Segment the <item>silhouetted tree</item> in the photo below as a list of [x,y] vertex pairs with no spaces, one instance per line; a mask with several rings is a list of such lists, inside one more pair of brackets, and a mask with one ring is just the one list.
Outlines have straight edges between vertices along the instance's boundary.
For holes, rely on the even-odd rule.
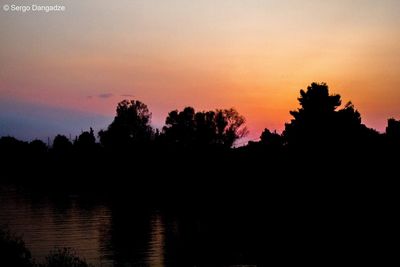
[[26,151],[26,147],[29,145],[26,142],[22,141],[10,136],[5,136],[0,138],[0,151],[1,155],[6,156],[15,155],[19,155],[25,151]]
[[40,140],[34,140],[29,143],[28,152],[30,159],[29,161],[32,166],[35,166],[35,168],[41,168],[38,166],[42,166],[43,162],[45,162],[44,160],[47,155],[48,149],[47,145],[42,141]]
[[396,139],[400,139],[400,119],[399,121],[394,119],[395,118],[392,118],[388,119],[388,124],[386,128],[386,135],[390,138]]
[[179,112],[177,110],[171,111],[168,115],[166,119],[165,126],[163,127],[163,131],[169,143],[175,144],[183,147],[192,146],[195,141],[195,123],[194,119],[195,115],[195,110],[191,107],[186,107],[183,111]]
[[196,135],[195,139],[196,139],[198,144],[201,146],[213,144],[215,143],[216,133],[215,112],[213,111],[210,111],[206,112],[197,112],[195,115],[195,119],[194,117],[196,128]]
[[37,140],[34,140],[29,143],[29,146],[31,153],[38,155],[36,154],[45,154],[47,152],[48,148],[46,144],[41,140],[35,139]]
[[56,152],[57,153],[65,153],[70,152],[72,148],[72,144],[71,142],[66,136],[62,135],[58,135],[54,138],[52,150]]
[[94,132],[92,128],[89,129],[91,130],[82,132],[79,136],[75,141],[74,144],[78,149],[82,149],[86,150],[91,149],[95,146],[96,142],[95,135],[94,137]]
[[325,83],[320,84],[316,83],[312,83],[307,89],[307,91],[301,90],[300,95],[299,102],[301,106],[297,111],[291,111],[290,114],[295,118],[285,125],[285,130],[283,134],[286,140],[289,145],[302,145],[312,147],[318,147],[322,149],[328,145],[333,146],[344,143],[348,144],[364,133],[369,131],[366,127],[361,124],[361,120],[360,113],[356,110],[351,102],[348,102],[342,110],[336,110],[342,103],[340,95],[330,95],[328,87]]
[[272,132],[269,129],[265,128],[260,137],[260,143],[265,146],[273,147],[274,148],[278,148],[282,146],[283,144],[283,139],[281,135],[279,135],[276,131]]
[[386,128],[386,136],[390,145],[395,146],[400,146],[400,120],[395,120],[394,118],[390,118],[389,120],[388,118],[388,124]]
[[128,145],[141,144],[148,142],[152,138],[153,130],[151,126],[150,127],[151,114],[145,104],[139,101],[131,100],[124,100],[118,104],[116,112],[117,113],[112,123],[109,125],[107,130],[103,130],[99,132],[100,140],[101,144],[107,147],[117,147],[121,148]]
[[[0,138],[0,167],[0,182],[6,180],[10,178],[15,179],[17,175],[19,179],[22,178],[21,173],[30,168],[27,166],[33,164],[32,159],[38,159],[38,157],[31,158],[33,156],[29,153],[30,149],[30,146],[28,142],[25,142],[9,136]],[[19,167],[23,165],[23,168]]]
[[231,147],[235,142],[237,140],[244,137],[248,134],[248,130],[245,126],[245,118],[236,111],[235,109],[231,108],[232,109],[217,110],[216,119],[218,142],[221,143],[227,147]]
[[199,112],[195,112],[194,108],[190,107],[187,107],[182,111],[175,110],[169,113],[163,131],[165,138],[169,143],[183,147],[202,147],[212,145],[217,145],[227,147],[231,147],[237,139],[243,137],[247,134],[247,130],[244,126],[245,120],[235,109]]

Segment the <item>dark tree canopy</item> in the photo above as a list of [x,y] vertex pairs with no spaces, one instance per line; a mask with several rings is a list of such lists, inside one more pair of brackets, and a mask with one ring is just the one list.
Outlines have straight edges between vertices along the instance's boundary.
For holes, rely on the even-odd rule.
[[338,143],[348,143],[361,134],[366,127],[361,124],[361,118],[360,113],[356,110],[351,102],[348,102],[343,109],[337,110],[341,105],[342,101],[340,95],[330,95],[328,86],[324,83],[313,83],[307,89],[307,91],[301,90],[299,101],[301,107],[298,110],[289,112],[295,118],[285,125],[285,130],[283,134],[286,140],[289,145],[303,145],[316,146],[329,144],[334,145]]
[[43,141],[37,139],[35,140],[34,140],[29,143],[30,151],[34,153],[42,154],[46,152],[47,152],[48,147],[47,146]]
[[72,143],[71,142],[66,136],[62,135],[58,135],[54,138],[53,145],[53,151],[63,153],[68,152],[70,151],[72,147]]
[[91,130],[82,132],[76,140],[75,139],[74,145],[80,149],[89,149],[93,148],[96,144],[96,140],[93,129],[91,128],[89,129]]
[[228,147],[232,147],[236,140],[244,137],[248,134],[248,130],[245,126],[245,118],[236,111],[235,109],[231,108],[232,109],[217,110],[216,118],[217,130],[218,138],[221,143]]
[[124,100],[118,104],[116,112],[117,113],[112,123],[108,126],[107,130],[103,130],[99,132],[100,140],[101,144],[107,147],[121,147],[146,143],[150,140],[153,134],[153,128],[150,126],[151,114],[147,106],[143,102],[132,100]]
[[388,124],[386,128],[386,135],[390,138],[396,139],[400,139],[400,120],[395,120],[394,118],[390,118],[389,120],[388,118]]
[[301,98],[298,98],[301,108],[297,111],[292,111],[289,113],[296,118],[302,114],[302,113],[306,113],[310,116],[315,116],[328,115],[335,111],[341,104],[341,95],[330,95],[328,86],[324,83],[319,84],[317,83],[312,83],[307,89],[307,91],[301,90],[300,91]]
[[391,119],[388,119],[388,124],[386,128],[386,136],[390,145],[394,146],[398,148],[400,147],[400,120],[397,120],[393,118],[389,118]]
[[186,107],[183,111],[179,112],[176,110],[170,112],[167,117],[163,130],[168,141],[175,144],[184,145],[190,145],[195,142],[195,123],[194,119],[195,115],[195,110],[191,107]]
[[0,151],[6,154],[12,153],[13,154],[18,154],[22,152],[25,148],[27,145],[27,143],[19,140],[13,137],[9,136],[5,136],[0,138]]
[[177,145],[183,147],[203,147],[209,145],[214,145],[228,147],[232,147],[235,141],[243,137],[247,134],[247,130],[244,125],[245,121],[244,117],[239,114],[234,108],[230,109],[211,111],[195,112],[194,108],[190,107],[187,107],[182,111],[175,110],[170,112],[166,120],[166,125],[163,129],[163,135],[167,143]]
[[260,137],[260,141],[262,145],[274,148],[280,148],[283,144],[283,140],[282,136],[275,131],[273,132],[272,133],[269,129],[265,128]]

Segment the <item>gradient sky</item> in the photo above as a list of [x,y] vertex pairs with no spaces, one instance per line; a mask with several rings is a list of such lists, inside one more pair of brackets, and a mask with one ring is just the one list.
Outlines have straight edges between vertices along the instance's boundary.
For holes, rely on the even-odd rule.
[[250,139],[257,139],[264,128],[282,130],[285,122],[290,120],[289,111],[298,107],[297,98],[300,90],[314,81],[328,83],[332,92],[341,94],[344,102],[351,100],[362,115],[364,123],[383,132],[388,117],[400,118],[400,0],[194,0],[124,0],[114,1],[96,0],[34,1],[0,0],[1,4],[44,4],[61,3],[67,7],[67,12],[55,14],[26,13],[20,14],[0,11],[0,135],[11,134],[27,139],[51,135],[61,130],[65,134],[75,134],[87,127],[103,128],[112,120],[117,102],[125,98],[134,98],[146,102],[153,114],[153,124],[161,127],[169,111],[191,105],[198,110],[234,107],[247,118],[247,123],[251,132]]

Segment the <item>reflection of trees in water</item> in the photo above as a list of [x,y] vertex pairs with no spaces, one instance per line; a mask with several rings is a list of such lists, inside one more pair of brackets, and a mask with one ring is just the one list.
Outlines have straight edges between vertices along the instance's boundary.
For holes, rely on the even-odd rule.
[[151,227],[150,223],[151,219],[151,212],[130,206],[125,203],[119,203],[113,206],[110,230],[104,233],[103,240],[107,251],[111,251],[113,255],[107,255],[108,259],[113,261],[116,266],[125,266],[129,264],[133,266],[147,266],[147,250],[151,237]]
[[256,249],[257,245],[263,245],[260,241],[260,235],[262,236],[259,226],[256,221],[257,213],[247,212],[243,212],[239,210],[228,212],[215,207],[207,207],[207,211],[194,209],[182,211],[177,214],[172,215],[168,212],[163,214],[163,218],[165,230],[165,266],[226,266],[242,264],[253,264],[257,262],[257,253]]
[[11,231],[23,237],[27,247],[31,252],[33,258],[37,261],[43,261],[50,251],[58,248],[71,247],[80,257],[84,258],[89,262],[97,265],[101,260],[101,242],[101,229],[108,229],[110,221],[110,212],[108,208],[94,201],[88,202],[79,197],[72,197],[66,194],[48,195],[43,194],[39,195],[28,190],[16,191],[13,186],[8,186],[0,189],[0,208],[1,212],[0,221],[0,225],[7,222]]

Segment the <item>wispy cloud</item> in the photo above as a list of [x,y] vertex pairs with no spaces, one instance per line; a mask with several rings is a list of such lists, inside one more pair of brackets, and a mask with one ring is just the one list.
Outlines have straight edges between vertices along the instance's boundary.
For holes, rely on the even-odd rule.
[[109,98],[113,96],[113,94],[111,93],[104,93],[97,95],[97,97],[102,98]]
[[136,97],[134,95],[130,94],[122,94],[121,97]]

